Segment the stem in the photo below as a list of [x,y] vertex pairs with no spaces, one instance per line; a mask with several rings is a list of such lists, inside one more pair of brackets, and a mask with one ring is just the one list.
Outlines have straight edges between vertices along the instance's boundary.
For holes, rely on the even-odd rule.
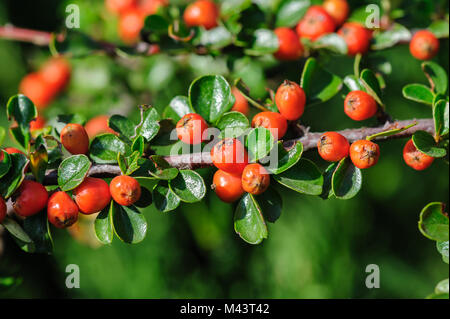
[[239,92],[244,96],[251,105],[264,112],[269,112],[270,110],[266,108],[251,98],[241,90],[238,87]]
[[50,42],[52,34],[49,32],[41,31],[19,28],[9,24],[4,25],[6,26],[0,26],[0,38],[19,41],[32,43],[36,45],[43,46],[47,46]]

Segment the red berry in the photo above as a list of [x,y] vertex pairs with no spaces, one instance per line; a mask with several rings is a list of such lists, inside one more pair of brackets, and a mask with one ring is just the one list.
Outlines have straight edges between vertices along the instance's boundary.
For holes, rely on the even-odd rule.
[[359,168],[362,169],[368,168],[374,166],[378,161],[380,154],[380,150],[377,144],[367,140],[358,140],[353,143],[350,147],[350,157],[354,165]]
[[311,6],[308,10],[303,18],[301,19],[296,28],[297,33],[300,37],[305,38],[312,40],[315,40],[321,36],[334,31],[336,27],[335,23],[332,17],[320,6]]
[[140,0],[138,6],[139,10],[145,15],[151,15],[157,13],[158,9],[161,7],[167,6],[170,2],[167,0]]
[[56,94],[56,92],[53,87],[46,82],[43,78],[41,74],[36,72],[37,73],[31,73],[25,76],[22,80],[19,86],[19,91],[30,99],[35,105],[37,109],[43,109],[49,104]]
[[247,192],[254,195],[260,195],[266,191],[270,184],[270,176],[266,169],[261,165],[257,163],[253,163],[246,166],[242,174],[242,188]]
[[235,111],[243,113],[244,115],[248,115],[249,111],[249,107],[247,99],[244,97],[236,87],[232,87],[232,92],[235,98],[235,102],[231,110],[231,111]]
[[3,151],[5,151],[9,154],[17,153],[25,155],[23,152],[13,147],[7,147],[3,149],[5,150]]
[[420,60],[427,60],[431,59],[438,53],[440,44],[436,36],[431,32],[427,30],[422,30],[415,33],[410,42],[410,51],[412,55],[416,58]]
[[103,133],[107,133],[116,134],[116,132],[111,129],[108,125],[108,121],[109,117],[105,115],[99,115],[89,120],[85,125],[85,129],[90,139],[92,139],[96,136]]
[[239,199],[243,195],[244,191],[242,187],[241,179],[241,175],[234,175],[221,170],[217,170],[213,178],[213,183],[212,187],[215,191],[218,197],[223,201],[229,203],[233,202]]
[[323,4],[322,5],[325,10],[333,19],[336,25],[340,25],[345,22],[348,16],[350,9],[348,4],[346,0],[325,0]]
[[111,12],[117,14],[123,13],[125,11],[132,8],[136,5],[136,0],[105,0],[105,4],[107,9]]
[[411,138],[405,145],[403,151],[403,157],[406,164],[412,168],[419,171],[424,170],[430,166],[434,162],[434,157],[432,157],[419,151],[415,146]]
[[53,58],[48,60],[41,68],[39,72],[44,80],[55,92],[59,92],[66,86],[70,79],[71,73],[71,68],[68,62],[64,58],[59,57]]
[[143,28],[144,24],[145,16],[137,9],[133,8],[126,11],[120,15],[119,20],[119,35],[123,42],[128,44],[132,44],[136,42],[139,38],[141,29]]
[[225,138],[214,146],[211,151],[211,158],[213,163],[218,169],[222,170],[231,174],[237,175],[241,174],[245,167],[248,163],[248,155],[244,147],[240,141],[236,139],[229,138]]
[[260,112],[253,117],[252,123],[252,127],[263,127],[269,130],[272,134],[276,140],[281,139],[285,134],[287,130],[288,124],[287,126],[287,121],[281,114],[274,112]]
[[117,204],[124,206],[129,206],[133,204],[138,201],[141,195],[141,189],[140,185],[138,181],[132,177],[124,175],[118,176],[113,179],[110,184],[110,192],[112,197]]
[[336,132],[325,132],[321,137],[318,142],[317,146],[319,154],[323,159],[327,161],[334,162],[339,161],[348,156],[350,147],[348,140],[342,135]]
[[[0,195],[0,224],[2,223],[5,218],[7,214],[7,207],[5,202],[3,198]],[[239,185],[240,183],[240,177],[239,179]]]
[[304,48],[298,36],[292,29],[284,27],[280,27],[275,29],[274,31],[278,38],[279,46],[278,51],[273,55],[279,60],[297,60],[302,56]]
[[176,126],[177,134],[178,138],[185,143],[195,145],[205,141],[206,140],[205,131],[207,130],[208,126],[207,122],[203,118],[203,117],[195,113],[189,113],[182,117],[178,122]]
[[60,139],[63,146],[72,154],[86,154],[89,149],[89,138],[86,131],[82,125],[74,123],[69,123],[61,130]]
[[62,191],[58,191],[50,196],[47,207],[47,215],[49,222],[53,224],[56,228],[64,228],[68,227],[72,225],[77,221],[78,217],[78,207],[72,199],[68,194]]
[[87,177],[78,187],[74,189],[73,193],[75,196],[75,200],[81,212],[85,214],[91,214],[99,212],[102,210],[110,203],[111,199],[110,189],[108,185],[104,180],[97,178]]
[[219,12],[218,8],[214,2],[209,0],[199,0],[189,5],[188,5],[184,12],[183,17],[185,24],[190,27],[197,26],[202,26],[206,29],[212,29],[218,25]]
[[347,45],[348,51],[348,55],[352,56],[358,53],[364,54],[368,51],[370,43],[371,35],[370,31],[359,24],[354,22],[349,22],[344,24],[338,33],[345,41]]
[[344,103],[344,110],[347,115],[352,119],[358,121],[369,119],[377,113],[377,104],[373,97],[366,93],[367,92],[356,90],[358,91],[351,91],[346,97]]
[[29,125],[30,129],[30,131],[33,131],[41,129],[45,127],[46,122],[44,118],[40,116],[37,116],[36,118],[31,121]]
[[303,89],[299,85],[294,82],[286,80],[278,89],[276,93],[275,98],[276,105],[280,113],[288,120],[296,120],[300,118],[304,112],[306,100],[306,96]]
[[46,207],[48,198],[48,193],[43,185],[34,181],[28,180],[24,180],[14,196],[13,205],[14,210],[19,216],[26,217],[34,215],[38,213]]

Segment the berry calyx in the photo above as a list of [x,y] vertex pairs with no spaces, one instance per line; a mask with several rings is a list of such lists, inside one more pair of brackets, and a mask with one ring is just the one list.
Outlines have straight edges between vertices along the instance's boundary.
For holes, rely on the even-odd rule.
[[218,25],[219,12],[218,8],[214,2],[209,0],[199,0],[187,6],[184,12],[183,17],[185,24],[190,27],[197,26],[201,26],[208,30],[213,28]]
[[[0,224],[2,223],[6,216],[7,212],[7,207],[5,202],[4,200],[0,195]],[[240,178],[239,180],[239,185],[240,183]]]
[[36,118],[31,121],[29,125],[30,131],[33,131],[41,129],[45,127],[46,122],[44,118],[40,116],[37,116]]
[[345,22],[348,16],[350,9],[347,1],[345,0],[326,0],[322,5],[322,6],[327,13],[332,17],[336,25],[338,26]]
[[253,117],[252,123],[252,127],[263,127],[269,130],[272,134],[276,140],[281,139],[285,134],[287,130],[288,126],[287,121],[281,114],[274,112],[260,112]]
[[225,138],[216,144],[211,150],[211,158],[213,163],[218,169],[222,170],[231,174],[237,175],[241,174],[248,163],[248,156],[247,152],[242,144],[239,140],[231,138]]
[[333,19],[327,12],[323,7],[315,5],[310,7],[307,11],[304,17],[301,19],[296,28],[296,31],[299,37],[309,39],[313,41],[323,35],[330,33],[334,31],[336,27],[335,23]]
[[235,99],[235,102],[231,110],[232,111],[236,111],[241,113],[245,115],[248,115],[249,111],[249,107],[247,99],[246,99],[236,87],[232,87],[232,93]]
[[433,162],[435,158],[421,152],[416,148],[411,138],[405,145],[403,151],[403,158],[406,164],[412,168],[419,171],[424,170],[430,166]]
[[227,203],[231,203],[239,199],[244,193],[242,186],[241,179],[241,175],[234,175],[226,172],[222,170],[217,170],[214,175],[212,187],[219,198],[223,201]]
[[286,119],[291,121],[299,119],[303,114],[305,107],[306,100],[306,96],[303,89],[296,83],[291,81],[286,80],[283,84],[281,84],[277,90],[275,97],[275,102],[277,107],[279,111]]
[[46,207],[48,199],[48,193],[44,186],[37,182],[29,180],[24,180],[17,191],[14,195],[13,202],[13,207],[15,212],[20,216],[24,217],[28,217],[36,214]]
[[282,60],[286,61],[299,59],[302,55],[304,50],[303,46],[297,34],[292,29],[284,27],[280,27],[275,29],[274,31],[278,39],[279,45],[278,51],[274,55],[278,60]]
[[371,36],[371,32],[358,23],[352,22],[347,22],[342,27],[337,33],[343,38],[347,45],[348,50],[347,53],[348,55],[353,56],[359,53],[363,54],[367,52],[369,48]]
[[87,133],[83,126],[79,124],[73,123],[69,123],[61,130],[60,139],[63,146],[72,154],[86,154],[89,149],[89,138]]
[[183,116],[178,122],[176,126],[177,135],[180,140],[187,144],[195,145],[205,141],[207,137],[203,135],[206,129],[207,131],[208,126],[207,122],[203,118],[203,117],[198,114],[194,113],[190,113]]
[[140,199],[141,195],[141,188],[139,182],[135,178],[125,175],[121,175],[123,176],[118,176],[113,179],[110,184],[110,192],[112,197],[117,204],[124,206],[129,206],[133,204]]
[[427,30],[421,30],[414,34],[410,42],[410,46],[409,46],[411,54],[416,58],[420,60],[427,60],[431,59],[438,53],[440,45],[439,41],[435,35],[431,32]]
[[346,96],[344,103],[344,113],[352,119],[358,121],[369,119],[377,113],[377,104],[373,97],[363,91],[358,90],[352,91]]
[[84,127],[90,139],[92,139],[96,136],[103,133],[108,133],[115,134],[117,133],[108,126],[108,121],[109,117],[106,115],[100,115],[91,119],[86,123]]
[[110,187],[104,180],[97,178],[87,177],[78,187],[74,189],[73,193],[75,197],[75,201],[79,208],[81,212],[88,215],[99,212],[102,210],[110,203],[111,199]]
[[318,150],[319,154],[323,159],[327,161],[334,162],[339,161],[348,156],[349,154],[350,145],[347,139],[342,135],[336,132],[325,132],[320,138],[317,145]]
[[260,195],[266,191],[270,184],[270,176],[266,169],[261,165],[257,163],[253,163],[246,166],[242,174],[242,188],[247,192],[254,195]]
[[358,140],[351,144],[350,149],[350,157],[352,161],[355,166],[361,169],[365,169],[374,166],[378,161],[380,154],[380,150],[377,144],[367,140]]
[[49,222],[53,224],[56,228],[64,228],[68,227],[72,225],[77,221],[78,217],[78,207],[72,199],[68,194],[62,191],[58,191],[51,195],[48,201],[47,208],[47,215]]

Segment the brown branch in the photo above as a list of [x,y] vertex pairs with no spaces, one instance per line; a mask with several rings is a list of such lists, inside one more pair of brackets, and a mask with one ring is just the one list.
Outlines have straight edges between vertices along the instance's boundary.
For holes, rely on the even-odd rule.
[[0,38],[19,41],[32,43],[36,45],[43,46],[47,46],[50,41],[52,36],[50,32],[40,31],[16,27],[9,24],[4,26],[0,26]]

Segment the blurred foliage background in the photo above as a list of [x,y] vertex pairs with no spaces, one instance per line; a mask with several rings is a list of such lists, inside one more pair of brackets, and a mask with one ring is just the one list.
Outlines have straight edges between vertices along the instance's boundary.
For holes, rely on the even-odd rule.
[[[282,192],[284,208],[281,218],[274,224],[269,224],[269,238],[258,246],[251,246],[242,241],[233,231],[233,206],[222,203],[211,191],[202,203],[183,205],[174,212],[163,214],[150,207],[145,213],[151,229],[142,243],[130,246],[115,239],[112,245],[100,247],[75,240],[67,231],[53,230],[55,253],[51,256],[27,254],[21,251],[7,234],[3,236],[3,249],[0,253],[0,278],[13,278],[18,283],[7,289],[0,283],[0,297],[163,298],[423,298],[432,292],[437,282],[448,276],[448,265],[444,264],[432,241],[422,236],[417,228],[419,211],[430,201],[448,202],[449,167],[442,161],[437,161],[425,172],[414,171],[405,165],[402,158],[402,149],[406,140],[394,140],[381,144],[381,158],[379,164],[364,173],[363,189],[356,198],[346,201],[305,196],[286,190]],[[254,97],[265,97],[265,86],[275,89],[284,78],[299,81],[304,60],[279,65],[270,59],[241,59],[231,66],[221,57],[186,55],[175,57],[159,54],[151,57],[128,60],[114,60],[103,55],[71,60],[73,71],[69,87],[43,113],[48,118],[61,113],[80,113],[89,118],[95,115],[121,113],[133,117],[139,116],[135,106],[141,103],[152,104],[162,111],[174,95],[186,94],[190,82],[198,75],[209,73],[222,74],[231,79],[242,76],[251,88]],[[26,0],[19,1],[7,0],[0,2],[0,26],[8,22],[21,27],[49,31],[60,30],[65,18],[65,6],[70,3],[79,4],[81,13],[81,30],[97,38],[120,43],[117,34],[117,18],[105,12],[103,0],[42,1]],[[432,117],[430,108],[404,99],[400,90],[407,83],[427,83],[418,61],[411,56],[407,44],[370,55],[384,57],[391,62],[392,71],[386,78],[385,99],[389,113],[396,119]],[[0,39],[0,126],[7,127],[5,104],[10,96],[16,94],[20,80],[26,73],[36,70],[49,56],[49,49]],[[335,130],[362,126],[345,116],[342,105],[344,90],[329,102],[307,109],[301,120],[314,131]],[[430,24],[428,9],[433,11],[432,1],[403,1],[413,15],[406,14],[402,24],[419,29]],[[321,60],[326,67],[341,76],[352,73],[353,59],[346,57],[332,56]],[[76,264],[80,266],[81,288],[68,290],[65,286],[65,269],[68,264]],[[367,264],[376,264],[380,266],[381,280],[380,289],[367,289],[365,285]],[[449,40],[445,39],[435,60],[448,70]],[[326,165],[313,150],[303,155],[325,167]],[[9,135],[2,146],[14,145]],[[203,173],[211,179],[212,170],[205,169]],[[362,6],[361,1],[348,1],[353,5]],[[369,120],[362,125],[375,124]]]

